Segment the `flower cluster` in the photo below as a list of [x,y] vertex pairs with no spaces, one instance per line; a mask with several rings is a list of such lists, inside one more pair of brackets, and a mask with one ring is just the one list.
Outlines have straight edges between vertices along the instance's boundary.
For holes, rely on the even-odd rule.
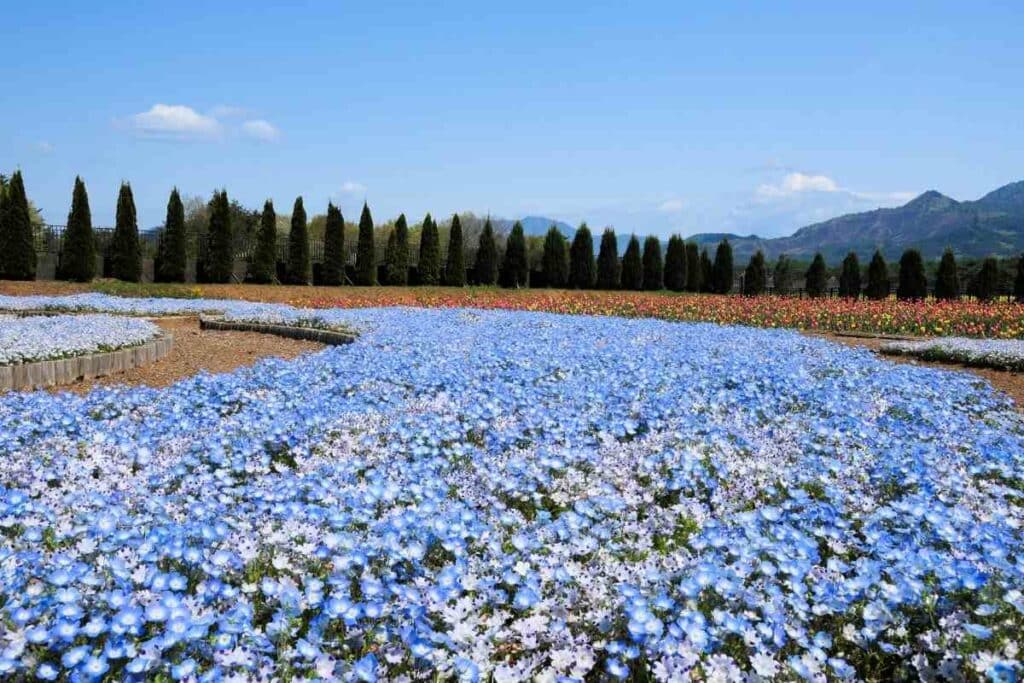
[[505,311],[368,309],[322,311],[326,321],[362,331],[355,343],[290,360],[267,359],[229,374],[198,376],[166,388],[98,388],[84,396],[18,392],[0,397],[0,676],[84,680],[462,680],[788,680],[1019,677],[1024,614],[1024,421],[1004,396],[959,373],[885,363],[873,355],[786,331]]
[[0,365],[7,365],[62,358],[139,345],[158,335],[160,329],[149,321],[127,317],[95,314],[91,315],[18,316],[0,315]]
[[1024,371],[1024,341],[1016,340],[973,339],[952,337],[927,340],[903,341],[887,342],[880,347],[882,352],[897,355],[911,355],[927,360],[962,363],[967,365],[1020,371]]

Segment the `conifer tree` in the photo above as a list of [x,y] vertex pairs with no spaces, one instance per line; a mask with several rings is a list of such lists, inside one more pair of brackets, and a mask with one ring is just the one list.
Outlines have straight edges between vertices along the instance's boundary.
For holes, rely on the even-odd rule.
[[1014,298],[1017,303],[1024,303],[1024,254],[1021,254],[1017,261],[1017,270],[1014,285]]
[[7,195],[6,178],[0,173],[0,280],[9,279],[7,275],[8,268],[7,249],[7,245],[9,241],[9,234],[7,204]]
[[890,292],[890,285],[888,277],[888,268],[884,258],[879,250],[876,251],[869,265],[867,286],[864,293],[867,298],[875,300],[881,300],[887,298]]
[[731,292],[733,285],[733,256],[731,244],[724,238],[718,245],[713,266],[712,286],[711,291],[720,294],[727,294]]
[[324,236],[324,260],[321,272],[321,278],[324,285],[333,286],[343,285],[345,277],[344,234],[344,219],[339,208],[329,202],[326,214]]
[[631,236],[623,256],[621,268],[621,288],[625,290],[641,290],[643,286],[643,269],[640,245],[639,241],[635,234]]
[[822,296],[826,293],[827,283],[827,268],[823,257],[820,252],[815,254],[811,264],[805,274],[805,290],[808,296],[812,298],[817,298]]
[[360,217],[355,272],[356,285],[372,286],[377,284],[377,269],[374,245],[374,229],[372,217],[368,206],[364,201],[364,206]]
[[447,260],[445,266],[445,282],[446,286],[463,287],[466,283],[465,259],[461,223],[458,214],[454,214],[451,222],[449,238]]
[[568,260],[566,250],[566,240],[556,226],[552,225],[546,235],[543,248],[542,268],[544,273],[546,286],[550,288],[560,288],[565,287],[568,281]]
[[899,267],[899,280],[897,290],[897,298],[901,300],[924,300],[927,295],[927,281],[923,262],[920,252],[915,249],[908,249],[901,256]]
[[839,296],[845,298],[851,298],[855,299],[859,297],[861,289],[861,275],[858,256],[852,250],[843,260],[839,282]]
[[419,284],[429,286],[441,285],[440,248],[438,230],[436,224],[428,213],[425,217],[422,224],[418,267]]
[[187,238],[185,224],[184,207],[177,188],[173,188],[168,201],[164,227],[160,235],[158,254],[155,265],[155,279],[160,282],[184,282],[186,278],[187,254]]
[[594,254],[592,234],[584,221],[579,227],[576,232],[570,248],[570,260],[568,284],[572,289],[589,289],[595,286],[596,278],[596,264]]
[[686,287],[687,291],[695,293],[701,291],[702,283],[702,272],[701,263],[698,245],[694,242],[687,242],[685,245],[686,252],[687,272]]
[[37,257],[35,249],[31,213],[21,171],[14,172],[6,187],[0,187],[0,194],[3,198],[0,202],[0,258],[0,277],[15,280],[31,280],[35,278]]
[[984,260],[980,269],[975,276],[972,288],[972,292],[980,301],[985,302],[991,301],[998,294],[999,280],[999,269],[997,260],[993,257],[989,257]]
[[669,238],[665,258],[664,281],[665,287],[672,291],[680,292],[686,288],[687,278],[687,266],[686,245],[679,235],[674,234]]
[[645,239],[642,259],[643,265],[643,289],[651,291],[657,291],[663,289],[664,269],[660,239],[654,236],[649,236]]
[[91,220],[91,215],[86,188],[80,177],[76,177],[73,194],[72,204],[63,238],[63,247],[61,255],[61,273],[63,279],[85,282],[92,280],[96,271],[96,249]]
[[233,271],[233,261],[232,244],[233,238],[231,208],[226,189],[219,192],[215,192],[209,206],[209,219],[207,237],[207,256],[205,270],[205,276],[208,281],[214,283],[226,283],[230,281]]
[[597,263],[597,276],[596,285],[598,289],[618,289],[620,284],[620,267],[616,234],[612,228],[606,228],[602,235]]
[[409,239],[407,221],[403,212],[396,221],[393,231],[394,243],[388,269],[388,284],[394,286],[406,286],[408,282],[409,262]]
[[936,299],[941,300],[955,300],[959,298],[961,289],[955,256],[951,249],[947,248],[944,252],[939,265],[936,278],[935,295]]
[[781,254],[777,260],[773,270],[773,293],[780,295],[786,295],[790,293],[792,278],[792,264],[789,258],[785,254]]
[[116,279],[129,282],[138,282],[141,278],[141,248],[139,240],[136,209],[130,185],[122,181],[116,206],[115,229],[109,247],[109,256],[111,260],[111,275]]
[[394,270],[394,264],[396,249],[396,235],[393,227],[389,232],[385,247],[384,258],[384,266],[383,281],[379,284],[388,285],[392,284],[389,276]]
[[294,202],[288,239],[288,251],[287,274],[290,284],[307,285],[311,283],[311,267],[306,213],[304,209],[303,199],[300,195]]
[[497,247],[491,221],[487,217],[482,230],[479,239],[475,265],[475,276],[477,284],[488,286],[496,283],[498,272],[498,260]]
[[767,270],[765,258],[763,251],[758,250],[751,258],[744,272],[743,287],[743,294],[749,296],[756,296],[764,293],[767,282]]
[[501,285],[509,288],[516,288],[527,287],[529,280],[529,266],[525,233],[520,222],[516,220],[507,239],[501,271]]
[[713,287],[714,267],[706,248],[701,250],[700,259],[701,282],[700,291],[705,292],[713,292]]

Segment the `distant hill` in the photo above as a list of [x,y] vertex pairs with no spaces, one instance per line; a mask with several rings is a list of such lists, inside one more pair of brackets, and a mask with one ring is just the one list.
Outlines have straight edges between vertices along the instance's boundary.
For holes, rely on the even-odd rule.
[[[556,226],[562,234],[569,238],[575,234],[576,228],[565,222],[538,216],[528,216],[523,218],[519,219],[526,235],[542,236],[546,234],[552,225]],[[515,221],[509,221],[509,230],[511,225]]]
[[878,247],[888,259],[897,259],[906,248],[918,248],[927,259],[938,258],[948,245],[959,256],[979,258],[991,255],[1012,256],[1024,251],[1024,180],[1001,187],[977,200],[960,202],[933,190],[924,193],[902,206],[846,215],[801,228],[790,236],[770,239],[719,233],[703,233],[689,238],[711,249],[724,238],[730,239],[737,262],[741,262],[761,248],[770,259],[782,254],[808,261],[819,250],[830,264],[840,260],[852,249],[862,260],[869,258]]

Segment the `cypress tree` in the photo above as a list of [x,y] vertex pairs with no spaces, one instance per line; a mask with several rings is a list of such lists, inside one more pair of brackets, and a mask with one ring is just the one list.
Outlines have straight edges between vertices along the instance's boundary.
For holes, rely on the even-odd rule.
[[941,300],[955,300],[959,298],[960,294],[960,284],[956,261],[953,251],[948,247],[944,252],[938,268],[935,289],[935,298]]
[[687,265],[686,246],[680,235],[672,235],[668,242],[665,258],[664,281],[665,287],[673,291],[680,292],[686,288],[687,276]]
[[405,215],[400,213],[393,230],[394,242],[392,256],[388,271],[388,284],[395,286],[406,286],[408,282],[409,260],[409,251],[408,228]]
[[924,300],[927,295],[927,283],[923,261],[920,252],[915,249],[908,249],[901,256],[899,267],[899,280],[897,290],[897,298],[901,300]]
[[855,299],[859,297],[861,288],[861,275],[860,271],[859,260],[855,252],[851,251],[843,260],[839,282],[839,296],[845,298],[851,298]]
[[642,259],[643,263],[643,286],[645,290],[655,291],[663,289],[664,269],[660,239],[653,236],[649,236],[645,239]]
[[686,287],[687,291],[695,293],[701,291],[702,281],[702,272],[701,263],[698,246],[695,242],[688,242],[685,244],[686,254]]
[[822,296],[826,293],[827,283],[827,268],[823,257],[820,252],[815,254],[811,264],[805,274],[805,290],[808,295],[813,298],[817,298]]
[[713,291],[713,287],[714,267],[706,248],[701,250],[700,260],[701,282],[700,291],[705,292],[709,292]]
[[7,244],[9,240],[8,232],[7,195],[6,178],[0,173],[0,280],[4,279],[8,279],[7,272],[8,267],[7,260]]
[[231,212],[230,203],[225,189],[219,192],[215,192],[209,206],[209,220],[207,238],[207,255],[205,273],[206,280],[213,283],[228,283],[233,275],[232,231]]
[[447,258],[445,266],[445,284],[449,286],[463,287],[466,283],[465,261],[461,223],[458,215],[454,214],[451,222]]
[[383,280],[380,284],[387,285],[392,284],[390,280],[391,273],[395,270],[394,266],[394,262],[396,250],[396,235],[393,227],[388,236],[385,247],[384,258],[384,269]]
[[1024,303],[1024,253],[1018,258],[1017,265],[1017,271],[1014,284],[1014,298],[1017,303]]
[[546,235],[543,247],[543,253],[542,266],[545,277],[546,286],[550,288],[561,288],[566,286],[568,279],[568,266],[566,248],[566,239],[556,227],[552,224]]
[[993,257],[989,257],[984,260],[980,269],[974,279],[972,289],[974,294],[980,301],[987,302],[995,298],[998,292],[999,280],[999,270],[997,260]]
[[88,197],[85,185],[80,177],[76,177],[71,208],[64,233],[61,257],[61,271],[63,279],[85,282],[92,280],[95,275],[96,265],[96,248],[93,233]]
[[344,239],[344,219],[338,207],[329,202],[325,221],[324,242],[324,262],[322,267],[321,276],[324,285],[335,286],[343,284],[345,276]]
[[477,285],[493,285],[497,281],[498,269],[498,257],[493,228],[490,219],[487,217],[479,238],[475,267],[475,274]]
[[364,201],[364,206],[360,217],[355,271],[356,285],[372,286],[377,284],[377,271],[374,248],[374,228],[371,214],[368,206]]
[[627,290],[641,290],[643,286],[643,268],[639,241],[635,234],[631,236],[623,256],[621,268],[621,288]]
[[419,284],[429,286],[435,286],[441,283],[440,250],[438,230],[436,224],[428,213],[425,217],[422,225],[418,269]]
[[116,210],[115,228],[109,248],[111,263],[111,273],[114,278],[124,281],[137,282],[141,279],[141,249],[139,240],[136,209],[129,183],[121,182]]
[[33,280],[36,272],[36,256],[31,216],[21,170],[15,172],[6,188],[0,188],[0,194],[5,195],[2,201],[3,207],[0,211],[0,249],[3,253],[0,257],[0,277],[16,280]]
[[864,293],[866,297],[875,300],[881,300],[887,298],[890,292],[890,285],[888,277],[888,269],[884,258],[879,250],[876,251],[869,265],[867,286]]
[[157,262],[155,266],[155,279],[160,282],[184,282],[186,278],[187,254],[187,239],[185,227],[184,207],[177,188],[173,188],[168,201],[164,228],[160,237]]
[[791,285],[792,275],[792,265],[790,260],[785,254],[781,254],[777,260],[773,270],[773,290],[775,294],[784,295],[789,294]]
[[294,203],[291,219],[291,226],[288,239],[288,252],[287,273],[290,284],[307,285],[311,283],[311,267],[306,213],[304,209],[303,199],[299,195]]
[[749,296],[756,296],[764,293],[767,281],[767,270],[765,258],[763,251],[758,250],[751,258],[745,270],[743,284],[743,294]]
[[516,221],[507,239],[503,263],[501,270],[502,287],[518,288],[528,286],[529,268],[527,249],[524,231],[520,222]]
[[711,291],[721,294],[727,294],[731,292],[733,285],[733,256],[731,246],[727,239],[723,239],[718,245],[712,271],[712,284]]
[[568,284],[572,289],[588,289],[594,287],[596,279],[596,264],[594,254],[592,234],[584,221],[579,227],[576,232],[570,248],[569,256],[570,260]]
[[618,289],[620,281],[620,267],[617,249],[617,238],[613,229],[607,227],[602,235],[597,262],[597,275],[596,286],[600,289]]

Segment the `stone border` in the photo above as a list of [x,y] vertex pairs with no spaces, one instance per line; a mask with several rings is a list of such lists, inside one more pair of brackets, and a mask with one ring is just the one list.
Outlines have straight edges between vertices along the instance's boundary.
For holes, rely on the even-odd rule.
[[199,319],[200,328],[205,330],[228,331],[241,331],[271,334],[288,338],[318,342],[328,345],[340,345],[355,342],[355,335],[351,333],[310,327],[294,326],[238,321],[227,321],[221,318],[210,318],[200,314]]
[[38,361],[13,365],[0,366],[0,391],[34,389],[73,383],[82,379],[91,379],[105,376],[150,364],[166,356],[173,349],[173,335],[164,333],[139,345],[107,352],[102,352],[58,359]]

